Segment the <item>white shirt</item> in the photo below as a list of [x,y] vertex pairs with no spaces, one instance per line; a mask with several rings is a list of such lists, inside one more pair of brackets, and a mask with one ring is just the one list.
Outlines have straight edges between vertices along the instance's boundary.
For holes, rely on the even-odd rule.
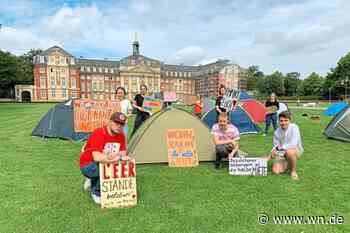
[[299,129],[297,125],[293,123],[290,123],[287,129],[285,129],[285,130],[280,127],[275,131],[273,141],[274,147],[277,147],[285,150],[294,148],[298,149],[299,153],[302,154],[304,150],[302,144],[301,137]]
[[124,100],[120,101],[121,108],[121,112],[127,116],[128,116],[129,112],[130,110],[131,112],[132,107],[130,101],[127,99],[122,99]]

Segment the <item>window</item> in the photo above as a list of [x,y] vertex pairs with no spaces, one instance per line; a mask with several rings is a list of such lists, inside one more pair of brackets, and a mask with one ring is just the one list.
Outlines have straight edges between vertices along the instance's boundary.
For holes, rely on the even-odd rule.
[[40,86],[42,87],[46,87],[46,77],[45,76],[41,76],[40,79]]
[[71,86],[72,88],[76,88],[76,79],[75,78],[71,78]]
[[66,64],[66,60],[65,57],[61,57],[60,60],[61,65],[62,64]]
[[76,98],[77,97],[77,93],[74,89],[72,92],[72,98]]
[[99,91],[103,91],[104,89],[104,85],[103,81],[100,81],[99,84],[99,89],[98,87]]
[[105,68],[105,73],[108,73],[108,68]]
[[41,67],[43,68],[40,68],[40,73],[45,73],[45,68]]
[[62,97],[65,98],[67,97],[67,90],[66,89],[62,89]]
[[59,56],[55,56],[55,64],[58,65],[59,63]]
[[51,96],[54,97],[55,97],[55,89],[51,89]]
[[55,79],[53,77],[51,80],[51,87],[55,87]]
[[63,76],[62,81],[62,87],[64,87],[65,89],[66,85],[66,80]]
[[96,67],[93,67],[93,72],[96,72]]
[[80,70],[83,72],[85,69],[85,67],[83,66],[81,66]]
[[179,76],[178,75],[177,71],[176,73],[175,71],[175,77]]
[[42,90],[40,91],[41,97],[46,97],[46,90]]
[[90,67],[87,67],[87,72],[90,72]]
[[114,73],[114,69],[112,67],[110,70],[111,73]]
[[85,83],[82,82],[81,85],[81,90],[84,91],[87,89],[84,87],[86,87]]
[[99,72],[102,73],[102,67],[99,67]]

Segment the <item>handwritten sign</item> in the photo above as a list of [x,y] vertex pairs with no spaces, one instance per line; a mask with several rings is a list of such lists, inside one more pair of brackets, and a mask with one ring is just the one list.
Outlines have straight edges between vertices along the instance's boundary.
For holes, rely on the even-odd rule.
[[248,176],[267,176],[267,162],[265,159],[259,158],[254,158],[251,157],[247,158],[231,158],[229,161],[229,175]]
[[95,129],[103,126],[109,121],[111,114],[117,111],[120,111],[120,101],[106,100],[101,101],[91,100],[86,100],[80,99],[82,100],[74,100],[73,104],[74,112],[74,132],[91,132]]
[[162,101],[160,99],[156,99],[151,97],[146,96],[148,97],[144,97],[143,106],[143,108],[151,114],[151,115],[162,110]]
[[221,108],[225,108],[228,111],[233,111],[236,107],[238,102],[237,102],[240,92],[239,90],[232,89],[226,88],[225,91],[224,95],[221,101],[220,106]]
[[194,130],[192,129],[168,129],[166,133],[167,140],[168,156],[168,162],[170,167],[193,167],[198,165],[198,157],[196,149]]
[[176,96],[176,92],[172,91],[167,91],[165,92],[164,93],[164,101],[167,102],[175,102],[177,98]]
[[135,206],[137,203],[136,175],[136,163],[134,158],[129,160],[119,160],[119,162],[111,164],[99,164],[100,178],[101,202],[101,208],[121,208]]
[[269,106],[271,107],[267,107],[267,114],[272,114],[277,112],[278,110],[276,106]]

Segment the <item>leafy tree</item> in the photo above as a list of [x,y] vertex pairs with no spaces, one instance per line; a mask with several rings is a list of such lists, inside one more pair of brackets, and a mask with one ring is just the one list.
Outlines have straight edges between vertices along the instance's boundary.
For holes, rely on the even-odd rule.
[[264,82],[259,85],[259,92],[263,94],[268,95],[273,92],[280,96],[285,94],[284,93],[283,76],[282,72],[276,71],[270,75],[265,76]]
[[247,89],[250,90],[257,90],[260,82],[262,81],[264,77],[264,73],[261,71],[260,71],[258,66],[254,65],[248,67],[248,74]]
[[285,95],[288,96],[295,96],[297,93],[297,89],[299,85],[300,81],[299,79],[300,75],[300,73],[296,72],[289,72],[291,73],[287,73],[284,78],[284,83]]
[[318,96],[322,94],[323,84],[324,80],[321,76],[314,72],[313,72],[304,80],[301,86],[301,89],[302,95],[307,95]]

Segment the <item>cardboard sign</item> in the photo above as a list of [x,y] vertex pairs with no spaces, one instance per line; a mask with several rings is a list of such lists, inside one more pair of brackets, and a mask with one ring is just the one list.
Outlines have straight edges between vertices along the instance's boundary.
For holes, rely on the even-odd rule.
[[245,157],[247,158],[231,158],[229,161],[229,174],[231,175],[246,176],[267,176],[267,162],[265,159],[259,158]]
[[73,104],[74,112],[74,132],[91,132],[95,129],[103,126],[109,121],[111,114],[117,111],[120,111],[120,101],[106,100],[101,101],[80,99],[81,100],[74,100]]
[[176,96],[176,92],[172,91],[167,91],[165,92],[164,93],[164,101],[167,102],[175,102],[177,98]]
[[194,130],[192,129],[168,129],[166,133],[167,140],[168,156],[168,163],[170,167],[193,167],[198,165],[198,157],[196,149]]
[[267,114],[272,114],[277,112],[278,110],[276,106],[269,106],[271,107],[267,107]]
[[220,106],[221,108],[225,108],[228,111],[233,111],[236,107],[238,102],[238,98],[240,93],[240,91],[238,90],[226,88],[225,91],[225,93],[221,101]]
[[100,179],[101,201],[101,208],[121,208],[135,206],[137,203],[136,175],[136,163],[134,158],[129,160],[120,160],[116,163],[110,164],[99,164]]
[[152,97],[146,96],[145,98],[144,96],[143,107],[143,108],[151,114],[151,115],[162,110],[162,101],[160,99],[156,99]]

